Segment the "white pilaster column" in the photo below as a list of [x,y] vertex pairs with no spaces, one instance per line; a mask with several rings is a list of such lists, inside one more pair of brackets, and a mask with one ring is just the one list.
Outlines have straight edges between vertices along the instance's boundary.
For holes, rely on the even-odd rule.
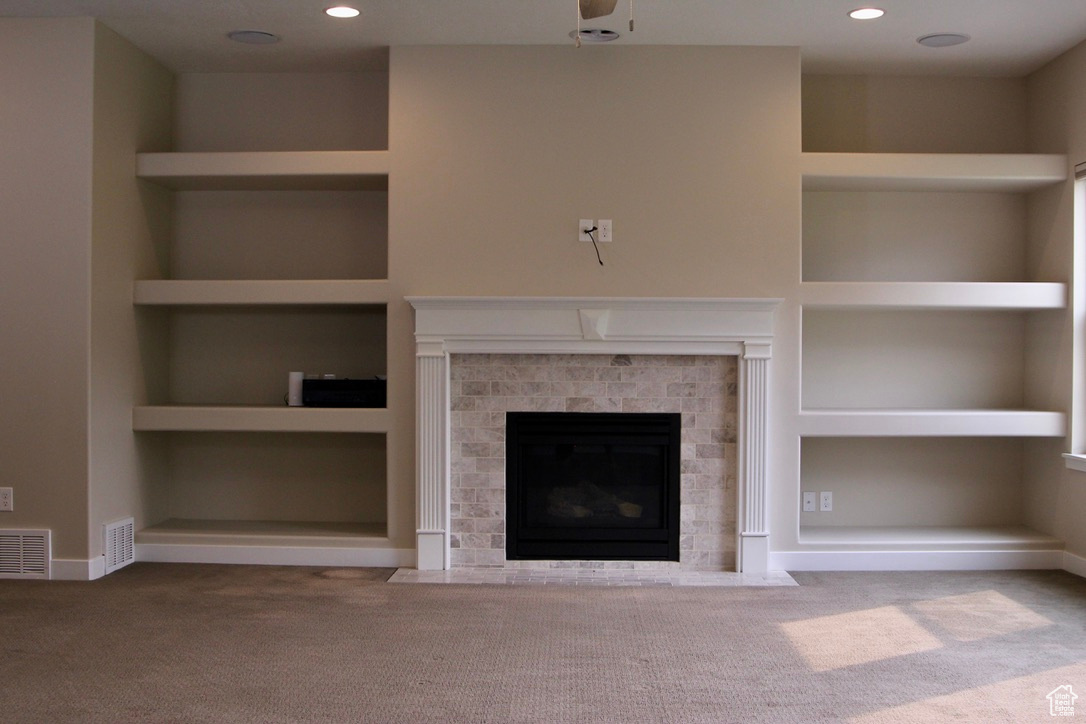
[[441,342],[431,343],[419,341],[417,349],[416,367],[417,433],[416,437],[417,495],[417,569],[422,570],[445,570],[449,568],[449,523],[450,519],[449,498],[450,449],[449,402],[449,360]]
[[769,547],[768,514],[768,402],[769,381],[768,377],[771,348],[770,342],[747,342],[739,361],[739,436],[740,442],[739,459],[738,504],[739,531],[737,567],[740,572],[761,573],[768,571]]

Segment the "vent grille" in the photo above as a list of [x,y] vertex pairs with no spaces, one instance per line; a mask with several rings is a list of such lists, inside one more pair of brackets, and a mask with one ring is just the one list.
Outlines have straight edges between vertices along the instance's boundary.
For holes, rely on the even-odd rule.
[[51,536],[49,530],[0,530],[0,578],[19,578],[48,579],[50,575],[51,548],[50,544]]
[[128,518],[105,525],[104,545],[105,557],[105,573],[107,574],[134,562],[134,518]]

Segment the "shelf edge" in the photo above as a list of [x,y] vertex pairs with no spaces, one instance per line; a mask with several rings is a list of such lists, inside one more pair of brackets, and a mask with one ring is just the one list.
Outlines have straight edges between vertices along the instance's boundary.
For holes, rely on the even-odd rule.
[[133,286],[133,303],[142,306],[229,305],[383,305],[390,301],[388,280],[137,280]]

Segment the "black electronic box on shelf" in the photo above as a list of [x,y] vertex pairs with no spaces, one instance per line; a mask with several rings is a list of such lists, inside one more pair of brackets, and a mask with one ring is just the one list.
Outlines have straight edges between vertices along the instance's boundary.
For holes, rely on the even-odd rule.
[[382,379],[304,379],[303,384],[303,405],[313,407],[350,407],[383,408],[387,406],[387,381]]

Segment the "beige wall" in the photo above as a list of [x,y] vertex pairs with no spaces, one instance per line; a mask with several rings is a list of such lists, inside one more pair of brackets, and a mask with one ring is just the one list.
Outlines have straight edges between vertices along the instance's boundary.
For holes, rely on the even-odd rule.
[[805,75],[803,79],[803,149],[809,152],[1019,153],[1024,151],[1026,119],[1024,80],[1018,78],[846,76]]
[[[1073,184],[1069,182],[1053,190],[1035,193],[1030,201],[1031,243],[1029,263],[1039,279],[1071,282],[1075,308],[1073,314],[1046,320],[1032,331],[1038,348],[1050,351],[1029,359],[1035,382],[1030,391],[1035,401],[1068,411],[1072,426],[1067,440],[1033,444],[1027,463],[1028,486],[1027,510],[1030,523],[1065,540],[1069,552],[1086,557],[1086,527],[1081,524],[1086,505],[1086,474],[1065,469],[1060,452],[1086,453],[1086,382],[1083,378],[1083,323],[1086,318],[1086,293],[1081,252],[1073,254]],[[1028,78],[1030,151],[1067,154],[1071,165],[1086,161],[1086,42],[1061,56]]]
[[388,130],[388,73],[372,71],[349,73],[184,73],[178,77],[175,151],[268,151],[379,150],[387,148]]
[[0,426],[0,485],[14,487],[14,513],[0,513],[1,528],[52,528],[55,559],[87,559],[88,455],[88,320],[91,211],[92,111],[94,24],[91,20],[0,19],[0,139],[0,287],[0,387],[3,391]]
[[[390,274],[411,294],[770,296],[789,289],[798,278],[799,63],[797,50],[773,48],[681,48],[644,46],[616,48],[536,47],[394,48],[392,56],[390,143],[393,159],[390,195]],[[598,265],[590,245],[576,240],[578,218],[613,218],[616,242],[602,248],[604,267]]]
[[155,441],[146,437],[137,440],[132,431],[131,406],[145,403],[162,381],[146,378],[145,370],[157,367],[146,358],[160,356],[166,345],[154,325],[142,324],[132,303],[132,282],[139,278],[155,278],[161,275],[166,228],[161,215],[147,211],[170,204],[162,190],[133,178],[136,152],[168,150],[171,141],[173,74],[112,31],[98,24],[95,28],[93,142],[93,215],[90,266],[91,291],[90,322],[90,510],[85,526],[90,558],[102,554],[102,525],[133,514],[140,529],[153,506],[152,482],[163,474],[153,466],[157,456],[149,453]]

